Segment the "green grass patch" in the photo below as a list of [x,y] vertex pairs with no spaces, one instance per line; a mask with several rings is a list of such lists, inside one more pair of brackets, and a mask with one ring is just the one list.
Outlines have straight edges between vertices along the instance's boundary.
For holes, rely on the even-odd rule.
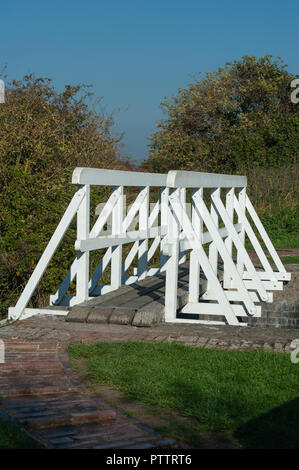
[[41,447],[37,442],[32,439],[24,432],[15,425],[0,418],[0,449],[36,449]]
[[297,203],[296,208],[284,207],[278,207],[271,212],[260,214],[262,222],[268,234],[276,249],[299,248],[299,207]]
[[299,264],[299,256],[289,256],[285,257],[282,257],[281,260],[283,264]]
[[225,431],[232,433],[244,448],[299,448],[299,366],[291,363],[289,355],[262,351],[220,351],[188,347],[176,344],[158,343],[153,344],[145,343],[100,343],[91,345],[79,344],[69,345],[69,354],[74,359],[86,359],[87,380],[92,384],[107,384],[112,385],[122,392],[126,397],[148,405],[174,410],[182,416],[197,420],[197,433]]
[[282,249],[299,248],[299,236],[298,232],[296,233],[291,233],[285,232],[287,233],[280,232],[275,239],[272,235],[272,238],[273,244],[276,249]]

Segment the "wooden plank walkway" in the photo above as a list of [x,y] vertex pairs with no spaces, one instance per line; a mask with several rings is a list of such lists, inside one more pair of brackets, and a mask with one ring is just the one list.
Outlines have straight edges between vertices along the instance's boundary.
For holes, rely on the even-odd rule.
[[[127,286],[123,286],[116,290],[77,305],[71,308],[69,313],[66,318],[66,321],[78,322],[97,323],[130,324],[136,326],[150,326],[164,320],[165,288],[165,273],[161,275],[147,278],[139,282]],[[183,264],[179,266],[178,297],[178,309],[180,309],[188,302],[189,262]],[[207,283],[205,276],[201,273],[200,292],[202,294],[206,291]],[[222,277],[222,267],[219,265],[218,274],[221,280]]]

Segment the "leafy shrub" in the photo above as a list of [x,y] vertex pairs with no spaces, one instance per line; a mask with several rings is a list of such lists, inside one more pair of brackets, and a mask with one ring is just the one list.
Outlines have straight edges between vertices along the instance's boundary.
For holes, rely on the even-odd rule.
[[[0,189],[2,194],[0,209],[0,312],[6,314],[8,306],[14,305],[41,255],[75,191],[75,187],[70,184],[72,171],[77,166],[83,166],[111,168],[127,168],[129,163],[120,159],[119,154],[120,137],[112,135],[113,115],[107,116],[88,106],[87,100],[90,95],[84,86],[66,86],[64,92],[58,93],[51,84],[51,80],[27,75],[20,81],[14,81],[6,87],[6,102],[0,106]],[[67,234],[67,242],[63,243],[57,254],[51,263],[51,269],[41,284],[33,300],[34,305],[40,305],[47,302],[49,293],[54,293],[75,255],[72,242],[76,239],[73,226]]]
[[161,105],[167,117],[157,124],[158,130],[150,138],[150,154],[145,166],[155,171],[166,171],[170,169],[190,169],[199,171],[226,172],[244,172],[253,165],[264,167],[281,165],[295,161],[298,156],[299,138],[299,107],[293,104],[290,99],[292,75],[285,70],[286,65],[279,59],[275,60],[268,55],[261,58],[246,56],[239,60],[229,64],[213,73],[207,73],[204,78],[198,78],[187,88],[179,90],[176,96],[166,99]]
[[255,167],[248,169],[248,193],[254,205],[258,212],[267,232],[274,244],[276,248],[299,248],[299,164],[285,164],[284,166],[278,167],[263,168]]
[[157,123],[157,131],[150,136],[150,154],[143,167],[156,172],[166,172],[172,169],[179,169],[225,173],[244,174],[248,175],[248,192],[270,235],[277,247],[299,247],[299,170],[298,159],[299,137],[299,105],[294,105],[290,99],[292,75],[285,70],[286,65],[279,59],[275,60],[269,55],[259,58],[246,56],[241,59],[227,64],[214,73],[207,73],[204,78],[199,77],[187,88],[179,89],[177,95],[165,99],[161,106],[167,118]]

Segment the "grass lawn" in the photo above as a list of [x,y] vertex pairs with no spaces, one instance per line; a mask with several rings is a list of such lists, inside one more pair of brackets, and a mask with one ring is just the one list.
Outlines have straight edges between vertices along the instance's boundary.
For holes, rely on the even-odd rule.
[[299,256],[289,256],[285,257],[282,257],[281,260],[283,264],[299,264]]
[[[69,353],[73,361],[78,360],[86,369],[86,378],[90,384],[108,384],[123,392],[124,396],[161,411],[173,410],[182,417],[190,418],[190,429],[181,430],[181,434],[189,443],[199,445],[203,434],[224,432],[229,434],[243,448],[299,448],[299,364],[292,364],[288,354],[259,351],[220,351],[188,347],[176,344],[160,343],[100,343],[91,345],[75,344],[69,346]],[[179,427],[171,429],[166,425],[164,431],[178,437]]]
[[282,249],[299,248],[299,239],[298,230],[297,232],[291,233],[282,234],[280,237],[275,238],[270,236],[271,240],[273,244],[276,249]]
[[39,444],[33,440],[25,433],[20,429],[12,424],[0,418],[0,449],[33,449],[40,448]]
[[[265,228],[275,249],[284,249],[299,248],[299,229],[297,228],[293,232],[289,232],[285,230],[269,230],[265,225]],[[254,250],[252,245],[247,236],[246,237],[245,242],[245,246],[247,250]],[[260,238],[260,237],[257,231],[256,234],[260,242],[263,249],[267,251],[267,248]]]

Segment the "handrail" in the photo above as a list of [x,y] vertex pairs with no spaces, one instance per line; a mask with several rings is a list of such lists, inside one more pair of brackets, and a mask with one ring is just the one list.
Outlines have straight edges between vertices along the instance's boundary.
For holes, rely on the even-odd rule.
[[186,171],[182,171],[170,170],[167,176],[167,186],[171,188],[181,188],[179,187],[188,188],[217,188],[219,187],[224,188],[241,187],[243,188],[247,186],[247,180],[246,176],[232,175],[211,173],[199,172]]
[[73,172],[72,179],[72,183],[83,185],[87,184],[94,185],[117,186],[134,186],[138,187],[143,186],[148,186],[157,187],[166,186],[167,174],[149,173],[137,172],[118,170],[112,170],[92,168],[78,167]]

